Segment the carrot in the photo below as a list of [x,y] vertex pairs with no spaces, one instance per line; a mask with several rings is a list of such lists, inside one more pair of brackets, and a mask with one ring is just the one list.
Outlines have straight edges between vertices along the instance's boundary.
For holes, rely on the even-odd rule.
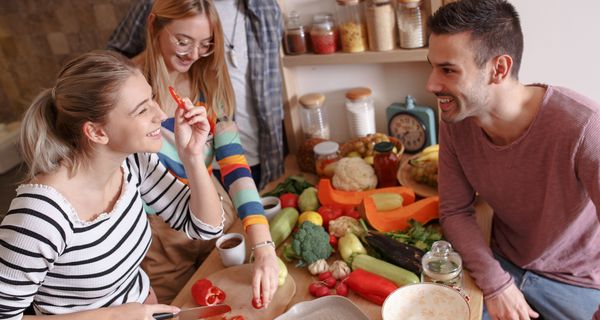
[[385,211],[377,211],[376,205],[371,197],[365,197],[359,209],[362,216],[366,218],[369,224],[375,229],[379,231],[384,232],[403,230],[409,227],[408,220],[413,219],[424,224],[439,217],[439,197],[436,196],[432,197],[428,197],[397,209]]
[[406,205],[413,203],[415,199],[414,191],[410,188],[402,186],[382,188],[365,191],[348,191],[336,190],[333,188],[329,179],[320,179],[318,186],[318,198],[321,205],[338,205],[344,207],[358,207],[364,198],[376,193],[396,193],[401,195],[403,199],[403,204]]

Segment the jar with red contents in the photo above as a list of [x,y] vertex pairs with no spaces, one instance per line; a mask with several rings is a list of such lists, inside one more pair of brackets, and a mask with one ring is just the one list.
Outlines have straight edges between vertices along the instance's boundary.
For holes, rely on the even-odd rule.
[[312,47],[313,52],[317,54],[330,54],[336,52],[336,43],[337,41],[336,30],[333,19],[331,14],[318,14],[313,17],[313,22],[311,28],[310,35]]
[[377,187],[380,188],[397,186],[399,184],[397,178],[397,173],[400,163],[400,159],[397,154],[393,152],[394,144],[390,142],[382,142],[375,144],[374,149],[375,153],[373,165],[378,181]]

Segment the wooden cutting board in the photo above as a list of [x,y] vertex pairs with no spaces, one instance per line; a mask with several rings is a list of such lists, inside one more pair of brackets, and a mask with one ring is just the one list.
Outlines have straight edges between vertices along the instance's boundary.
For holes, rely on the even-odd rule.
[[257,320],[272,319],[286,311],[289,304],[296,291],[295,281],[291,275],[288,276],[283,286],[279,287],[271,303],[267,309],[254,309],[251,304],[252,296],[252,264],[244,264],[220,270],[206,277],[215,285],[224,290],[227,296],[225,303],[231,306],[232,310],[227,316],[228,318],[235,315],[239,315],[243,316],[245,320]]

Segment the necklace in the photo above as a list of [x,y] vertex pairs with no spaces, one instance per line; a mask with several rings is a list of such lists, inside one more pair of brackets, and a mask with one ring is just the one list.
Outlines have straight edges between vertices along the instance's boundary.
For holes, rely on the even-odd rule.
[[232,33],[231,37],[231,41],[229,40],[225,34],[224,33],[224,38],[226,43],[226,47],[229,49],[227,53],[228,55],[229,60],[231,64],[234,68],[238,68],[238,64],[234,43],[236,32],[239,13],[241,10],[241,5],[242,1],[238,0],[237,3],[237,8],[236,13],[234,19],[234,24]]

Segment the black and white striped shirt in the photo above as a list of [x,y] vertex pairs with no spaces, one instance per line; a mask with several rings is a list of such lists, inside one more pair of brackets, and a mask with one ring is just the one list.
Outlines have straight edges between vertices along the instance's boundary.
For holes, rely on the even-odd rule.
[[[201,222],[189,210],[190,191],[188,187],[169,173],[162,165],[155,154],[133,154],[123,163],[124,180],[120,196],[111,212],[103,213],[92,221],[81,221],[68,201],[55,189],[49,186],[28,184],[21,185],[0,228],[0,319],[20,319],[24,309],[33,303],[37,313],[46,314],[62,314],[133,302],[143,302],[147,297],[149,290],[149,279],[139,266],[151,243],[151,232],[143,206],[143,202],[147,203],[174,228],[187,233],[189,237],[197,239],[209,239],[221,235],[223,223],[216,228]],[[223,216],[222,208],[214,208]]]

